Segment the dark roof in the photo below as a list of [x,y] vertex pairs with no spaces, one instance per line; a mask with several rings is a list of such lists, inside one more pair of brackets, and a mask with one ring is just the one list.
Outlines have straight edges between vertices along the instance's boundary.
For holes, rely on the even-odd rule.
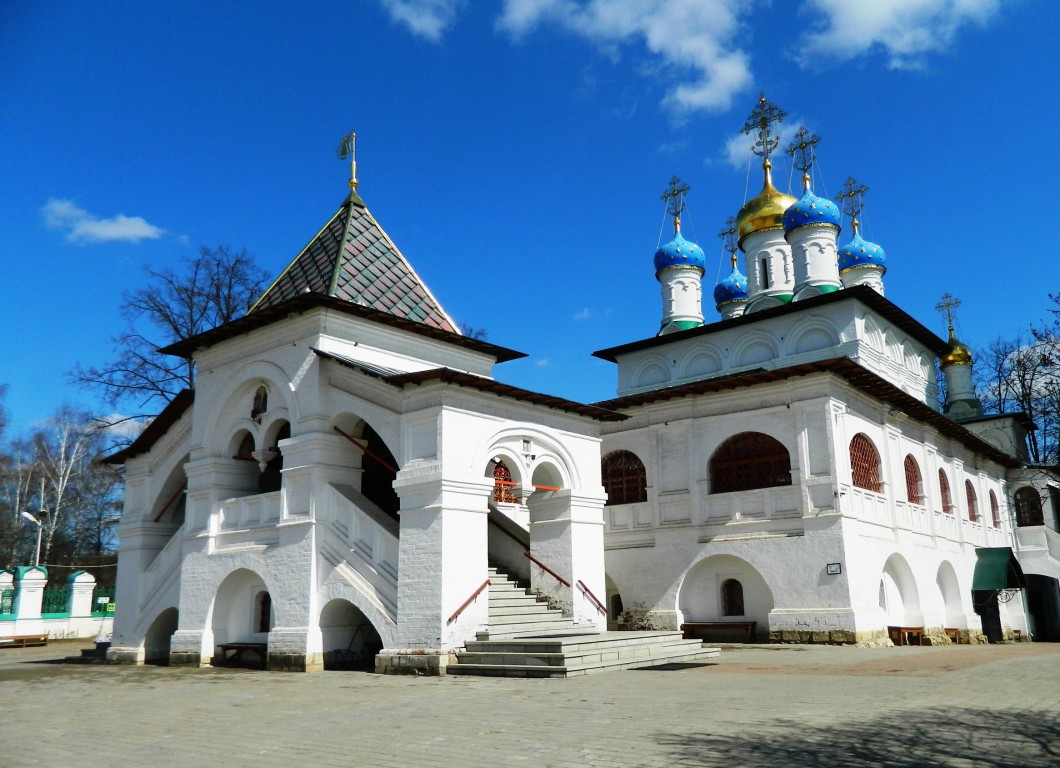
[[491,356],[499,363],[524,357],[526,354],[397,316],[384,311],[317,293],[303,293],[276,304],[259,309],[216,328],[162,348],[160,352],[190,358],[197,349],[210,346],[285,319],[293,313],[299,313],[318,307],[361,318]]
[[382,380],[393,386],[401,388],[438,381],[494,394],[500,397],[534,404],[591,418],[598,421],[622,421],[629,417],[595,405],[589,405],[504,384],[489,378],[447,368],[439,368],[409,373],[392,373],[380,368],[362,363],[336,354],[314,349],[315,354],[324,359],[332,360],[341,365]]
[[319,293],[376,309],[401,318],[450,332],[457,332],[457,328],[402,254],[382,229],[356,193],[351,193],[328,222],[273,283],[251,309],[251,313],[274,306],[305,292]]
[[184,414],[192,404],[194,400],[194,391],[189,389],[183,389],[167,405],[159,415],[155,417],[132,443],[123,449],[100,459],[100,463],[115,464],[124,464],[127,459],[143,454],[150,450]]
[[724,391],[785,381],[794,378],[816,374],[834,374],[844,379],[861,391],[936,429],[941,433],[964,444],[968,449],[1007,467],[1021,467],[1022,462],[988,443],[958,423],[940,413],[881,377],[847,358],[836,358],[771,370],[759,369],[630,395],[596,403],[601,408],[623,411],[647,404],[691,396],[712,394]]
[[851,300],[858,300],[926,346],[937,354],[943,354],[949,350],[948,343],[887,299],[868,286],[854,286],[822,295],[694,328],[662,336],[657,336],[594,352],[594,356],[612,362],[620,355],[701,336],[706,336],[729,329],[754,324],[767,319],[795,314],[834,303]]
[[1036,430],[1037,426],[1032,419],[1026,412],[1020,411],[1008,413],[991,414],[970,418],[961,418],[958,423],[965,424],[979,423],[1005,419],[1012,419],[1022,426],[1030,430]]

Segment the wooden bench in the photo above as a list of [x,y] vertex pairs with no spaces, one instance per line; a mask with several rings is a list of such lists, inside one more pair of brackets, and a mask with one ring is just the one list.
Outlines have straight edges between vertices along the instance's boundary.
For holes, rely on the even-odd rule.
[[950,628],[948,627],[943,630],[949,638],[953,644],[960,644],[960,628]]
[[48,638],[48,634],[38,634],[34,635],[22,635],[16,636],[0,637],[0,646],[22,647],[43,645],[47,645]]
[[681,630],[685,639],[697,639],[718,642],[749,643],[755,640],[756,621],[721,621],[717,622],[690,622],[681,624]]
[[895,646],[922,645],[923,641],[924,627],[888,626],[888,634]]
[[255,662],[254,667],[266,668],[267,660],[267,643],[233,642],[220,644],[221,653],[218,659],[223,667],[244,665],[244,655],[249,652],[255,654],[260,658],[260,662]]

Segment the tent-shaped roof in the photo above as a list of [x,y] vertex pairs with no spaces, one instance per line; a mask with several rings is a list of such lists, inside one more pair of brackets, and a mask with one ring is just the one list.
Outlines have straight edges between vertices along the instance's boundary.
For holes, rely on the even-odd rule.
[[308,292],[326,295],[385,312],[409,320],[458,334],[457,327],[369,211],[360,197],[353,191],[328,222],[273,283],[252,308],[250,313],[277,305],[290,298]]

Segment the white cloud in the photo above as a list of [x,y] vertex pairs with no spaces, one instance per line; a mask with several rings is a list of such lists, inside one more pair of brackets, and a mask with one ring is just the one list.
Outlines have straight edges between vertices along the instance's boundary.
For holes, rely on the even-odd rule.
[[574,314],[572,319],[576,321],[580,321],[589,319],[592,315],[592,311],[588,308],[584,308],[575,314]]
[[802,64],[821,56],[842,60],[849,60],[880,46],[886,51],[891,69],[906,69],[919,67],[924,54],[946,50],[951,45],[958,31],[969,24],[985,24],[999,11],[1000,0],[827,0],[806,0],[804,7],[805,15],[822,18],[817,30],[804,36],[801,50]]
[[42,207],[41,212],[48,227],[66,231],[66,241],[80,243],[127,242],[136,243],[145,239],[157,239],[165,235],[165,230],[152,225],[141,217],[130,217],[120,214],[107,219],[101,219],[89,213],[69,200],[52,198]]
[[[751,155],[750,149],[758,139],[754,133],[746,135],[741,132],[737,132],[725,142],[722,154],[723,160],[734,169],[741,170],[747,167],[748,159]],[[805,124],[798,118],[788,115],[781,124],[773,126],[780,140],[772,158],[785,153],[787,148],[793,141],[797,130]],[[760,160],[755,157],[754,164],[757,168],[760,164]],[[774,170],[781,164],[773,160]]]
[[535,367],[547,367],[551,365],[551,360],[548,358],[539,358],[535,360]]
[[748,54],[733,44],[740,30],[739,17],[750,8],[750,0],[505,0],[503,12],[497,23],[498,28],[517,39],[550,22],[569,32],[586,38],[603,48],[612,50],[624,43],[639,41],[656,57],[656,71],[672,70],[679,82],[670,89],[662,102],[680,114],[701,110],[720,111],[728,108],[734,95],[748,88],[752,81]]
[[466,0],[379,0],[394,22],[405,25],[414,35],[433,42],[438,42],[444,33],[452,24],[457,14],[466,4]]

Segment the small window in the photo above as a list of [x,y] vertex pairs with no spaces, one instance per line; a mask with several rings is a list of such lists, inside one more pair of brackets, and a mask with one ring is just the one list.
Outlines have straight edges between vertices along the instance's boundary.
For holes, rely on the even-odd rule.
[[498,460],[493,471],[494,486],[493,495],[493,501],[497,503],[519,503],[519,500],[514,491],[516,484],[512,479],[511,471],[503,461]]
[[268,410],[268,393],[266,388],[263,384],[256,389],[251,412],[251,418],[260,423],[260,417]]
[[944,469],[939,469],[939,483],[942,506],[943,511],[948,514],[953,514],[953,505],[948,478]]
[[1042,503],[1039,493],[1032,487],[1027,486],[1018,490],[1015,495],[1017,525],[1021,527],[1044,525],[1044,517]]
[[871,440],[862,433],[858,433],[851,441],[849,448],[853,485],[875,493],[882,493],[883,487],[881,476],[881,464],[879,454]]
[[922,477],[918,464],[912,455],[907,455],[904,461],[904,468],[907,497],[909,503],[920,505],[924,505],[924,499]]
[[607,454],[602,461],[602,482],[608,497],[606,502],[608,506],[643,502],[647,500],[646,483],[646,472],[643,462],[631,451],[620,450]]
[[769,268],[769,262],[767,258],[763,258],[761,261],[761,285],[763,289],[767,289],[771,287],[770,273]]
[[715,494],[779,486],[792,485],[790,457],[784,445],[771,436],[758,432],[743,432],[730,438],[720,445],[710,460],[710,492]]
[[978,522],[977,496],[973,486],[970,480],[966,480],[965,489],[967,502],[968,518],[971,522]]
[[989,498],[991,510],[992,524],[994,528],[1000,528],[1001,524],[1000,513],[997,498],[993,490],[989,491]]
[[726,579],[721,586],[722,616],[745,616],[743,588],[741,582],[735,579]]
[[270,631],[272,626],[272,619],[271,596],[267,591],[259,593],[257,597],[256,614],[256,631],[260,633],[266,633]]

